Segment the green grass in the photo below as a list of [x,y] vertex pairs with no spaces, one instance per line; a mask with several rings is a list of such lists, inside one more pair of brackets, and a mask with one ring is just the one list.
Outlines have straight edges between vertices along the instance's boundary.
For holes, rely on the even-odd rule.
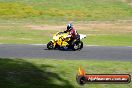
[[[0,43],[20,44],[45,43],[49,42],[52,37],[52,35],[57,31],[45,30],[33,30],[30,28],[24,26],[27,25],[38,25],[40,26],[45,24],[52,25],[57,25],[66,24],[70,21],[72,21],[79,24],[79,22],[85,23],[85,20],[88,24],[88,21],[96,20],[97,21],[112,20],[113,23],[115,19],[115,24],[118,19],[123,20],[131,20],[132,16],[132,6],[128,5],[131,1],[127,0],[127,2],[123,2],[120,0],[67,0],[53,0],[55,1],[49,0],[0,0]],[[101,35],[99,31],[92,31],[92,32],[86,29],[85,31],[83,30],[79,30],[79,33],[83,33],[88,35],[88,38],[84,39],[84,44],[101,45],[119,46],[117,45],[124,46],[131,46],[132,44],[132,33],[124,33],[118,34],[117,32],[113,33],[110,33],[104,32],[105,35]],[[120,32],[120,30],[117,31]]]
[[[26,27],[25,28],[23,23],[23,25],[17,24],[13,24],[12,27],[9,23],[9,26],[5,27],[4,26],[1,30],[0,28],[0,43],[11,44],[47,44],[52,38],[53,34],[57,32],[57,30],[34,30],[30,28]],[[87,38],[82,40],[84,43],[84,44],[91,45],[97,45],[114,46],[132,46],[132,35],[131,33],[121,34],[123,33],[119,34],[115,33],[116,34],[106,33],[104,36],[102,33],[101,35],[102,31],[97,33],[96,32],[92,32],[88,30],[79,30],[79,33],[82,33],[87,35]],[[91,32],[91,35],[88,34]]]
[[119,34],[115,35],[114,34],[112,35],[92,35],[87,37],[89,38],[85,39],[84,40],[84,44],[91,45],[96,45],[111,46],[132,46],[132,34],[129,34],[126,35],[124,34],[125,35],[121,34],[117,35]]
[[[109,61],[88,61],[82,60],[76,61],[78,60],[56,60],[38,59],[7,59],[1,58],[0,61],[0,86],[3,88],[53,88],[51,87],[58,88],[100,88],[130,88],[132,87],[132,83],[128,84],[90,84],[82,86],[78,85],[76,82],[76,75],[78,71],[79,66],[81,66],[85,69],[88,74],[130,74],[132,75],[132,62]],[[73,62],[73,61],[74,61],[74,65]]]
[[108,20],[125,19],[131,19],[132,13],[132,7],[130,6],[126,3],[121,2],[121,0],[67,0],[58,0],[54,1],[50,0],[20,0],[22,1],[14,0],[1,0],[0,3],[0,18],[4,19],[8,19],[13,18],[11,19],[17,18],[15,19],[24,18],[38,19],[49,20],[64,20],[62,21],[71,20],[87,20],[85,21],[92,20]]
[[6,29],[0,30],[0,43],[4,43],[17,44],[31,44],[36,43],[41,44],[46,43],[51,40],[52,37],[50,36],[49,38],[49,35],[51,35],[55,33],[57,31],[44,31],[36,30],[26,29],[20,28],[14,27],[16,28]]
[[[22,27],[17,26],[10,28],[11,27],[7,28],[3,28],[1,31],[0,29],[0,43],[11,44],[45,44],[49,42],[52,38],[53,34],[57,32],[58,31],[48,30],[35,30],[29,29]],[[113,34],[99,35],[95,33],[91,34],[93,35],[88,35],[89,31],[79,31],[79,33],[82,33],[87,34],[88,37],[82,41],[84,41],[84,44],[91,45],[100,45],[117,46],[131,46],[132,44],[132,36],[131,32],[130,34]]]
[[33,16],[35,16],[39,14],[39,11],[33,9],[32,6],[28,6],[23,4],[15,3],[0,3],[0,14],[1,18],[23,18]]

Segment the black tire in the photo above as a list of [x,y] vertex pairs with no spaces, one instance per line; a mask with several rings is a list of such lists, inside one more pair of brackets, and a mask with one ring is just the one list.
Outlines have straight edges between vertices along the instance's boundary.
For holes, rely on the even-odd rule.
[[55,48],[53,42],[51,41],[47,44],[47,48],[50,50]]
[[76,51],[77,50],[81,50],[83,47],[83,42],[81,41],[78,41],[74,42],[72,46],[72,50]]
[[78,84],[83,85],[86,83],[86,80],[84,76],[76,76],[76,80]]

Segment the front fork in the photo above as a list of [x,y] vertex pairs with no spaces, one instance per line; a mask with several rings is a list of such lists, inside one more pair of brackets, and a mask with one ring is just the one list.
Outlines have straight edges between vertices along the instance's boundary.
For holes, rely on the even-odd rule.
[[56,42],[54,40],[51,40],[51,41],[53,44],[55,48]]

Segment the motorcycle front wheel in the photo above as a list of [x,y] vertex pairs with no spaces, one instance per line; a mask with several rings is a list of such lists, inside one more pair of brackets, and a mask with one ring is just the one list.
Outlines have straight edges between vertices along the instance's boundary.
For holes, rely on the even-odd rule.
[[47,48],[50,50],[55,48],[54,45],[55,44],[51,41],[47,44]]

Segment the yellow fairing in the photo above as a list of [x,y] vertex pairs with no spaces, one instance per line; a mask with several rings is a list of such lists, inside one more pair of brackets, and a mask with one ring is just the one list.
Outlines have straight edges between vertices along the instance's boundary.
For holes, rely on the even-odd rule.
[[65,46],[69,44],[68,43],[64,41],[63,41],[61,46]]
[[59,33],[61,34],[57,33],[53,36],[53,40],[55,41],[51,41],[55,44],[54,45],[58,44],[59,46],[63,46],[63,47],[68,45],[67,41],[70,41],[70,38],[67,38],[68,34],[66,33]]

